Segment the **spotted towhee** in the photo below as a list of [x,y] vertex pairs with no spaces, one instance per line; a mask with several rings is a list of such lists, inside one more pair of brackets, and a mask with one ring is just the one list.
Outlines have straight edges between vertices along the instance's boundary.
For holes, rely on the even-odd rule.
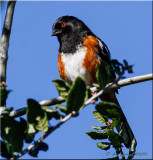
[[[87,86],[92,86],[92,84],[96,82],[96,66],[97,66],[103,61],[107,62],[111,67],[110,58],[110,53],[105,43],[92,32],[82,21],[75,17],[71,16],[64,16],[59,18],[58,18],[54,24],[53,25],[53,29],[52,36],[57,36],[58,40],[60,44],[58,56],[58,67],[59,73],[61,78],[71,83],[79,76],[84,80]],[[121,120],[123,123],[125,130],[125,131],[122,137],[125,145],[128,149],[134,136],[130,127],[123,112],[123,117]],[[110,91],[109,93],[106,93],[102,95],[101,99],[106,101],[113,102],[119,105],[119,104],[114,91]],[[118,132],[121,130],[120,124],[117,128]],[[115,79],[115,73],[112,73],[114,77]]]

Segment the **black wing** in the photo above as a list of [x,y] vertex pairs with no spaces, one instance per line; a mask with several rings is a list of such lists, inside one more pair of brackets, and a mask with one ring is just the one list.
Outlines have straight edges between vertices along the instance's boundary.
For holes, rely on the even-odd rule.
[[110,61],[111,61],[110,58],[110,52],[107,46],[100,38],[96,37],[99,43],[99,53],[98,54],[101,59],[105,61],[109,64],[111,64]]
[[[99,43],[99,50],[98,55],[101,59],[101,60],[106,62],[110,65],[111,75],[112,79],[111,77],[111,81],[115,80],[116,76],[114,70],[113,72],[113,68],[111,62],[111,57],[110,52],[107,46],[100,38],[96,37]],[[118,93],[118,92],[116,89],[115,91]]]

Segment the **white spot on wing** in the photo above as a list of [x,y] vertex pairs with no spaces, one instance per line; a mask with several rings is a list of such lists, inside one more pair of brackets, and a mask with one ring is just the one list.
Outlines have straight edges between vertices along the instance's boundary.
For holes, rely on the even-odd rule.
[[95,38],[98,40],[100,48],[101,48],[102,51],[103,49],[103,44],[102,43],[99,39]]

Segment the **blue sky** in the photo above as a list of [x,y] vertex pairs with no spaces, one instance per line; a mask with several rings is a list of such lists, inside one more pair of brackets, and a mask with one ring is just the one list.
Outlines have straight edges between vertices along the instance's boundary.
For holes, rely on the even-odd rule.
[[[57,57],[59,44],[56,37],[51,37],[52,27],[53,24],[58,17],[65,15],[73,15],[84,21],[93,32],[106,43],[111,53],[111,57],[120,61],[126,59],[130,64],[134,64],[134,73],[129,75],[127,73],[125,77],[131,77],[151,73],[152,71],[152,2],[124,2],[120,1],[116,2],[107,2],[103,1],[99,2],[40,2],[24,2],[18,1],[16,4],[13,21],[11,37],[10,38],[9,56],[7,68],[7,81],[8,89],[12,89],[13,91],[9,96],[7,103],[7,106],[16,109],[26,106],[27,99],[32,98],[38,101],[53,98],[58,96],[58,92],[52,82],[52,80],[59,78],[57,63]],[[49,144],[49,150],[46,152],[40,152],[39,158],[51,158],[49,159],[61,158],[66,159],[71,158],[75,159],[80,158],[93,159],[112,158],[106,156],[107,151],[103,151],[96,147],[96,141],[90,139],[85,133],[87,131],[92,130],[91,126],[96,125],[100,125],[100,123],[96,121],[92,115],[92,111],[94,111],[94,105],[90,105],[81,111],[79,117],[74,118],[67,122],[47,138],[45,142]],[[152,158],[152,82],[150,81],[121,88],[117,97],[137,140],[138,145],[136,150],[137,156],[134,157],[138,159]],[[5,16],[5,9],[6,5],[4,5],[1,16],[2,26]],[[32,157],[26,155],[21,158],[27,159]],[[123,149],[124,153],[128,154],[128,149]],[[115,152],[112,148],[110,151],[111,155]],[[55,121],[50,123],[54,126]],[[141,156],[144,152],[146,156]],[[37,138],[41,136],[38,134]]]

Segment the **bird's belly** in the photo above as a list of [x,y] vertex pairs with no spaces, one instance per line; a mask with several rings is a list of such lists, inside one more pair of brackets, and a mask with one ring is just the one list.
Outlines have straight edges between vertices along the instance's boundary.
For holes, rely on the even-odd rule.
[[61,53],[62,55],[62,60],[64,64],[66,76],[66,80],[71,83],[79,76],[80,77],[85,81],[86,85],[91,85],[91,79],[90,74],[83,65],[84,59],[86,54],[86,50],[82,48],[77,51],[77,52],[72,54],[70,53],[67,54]]

